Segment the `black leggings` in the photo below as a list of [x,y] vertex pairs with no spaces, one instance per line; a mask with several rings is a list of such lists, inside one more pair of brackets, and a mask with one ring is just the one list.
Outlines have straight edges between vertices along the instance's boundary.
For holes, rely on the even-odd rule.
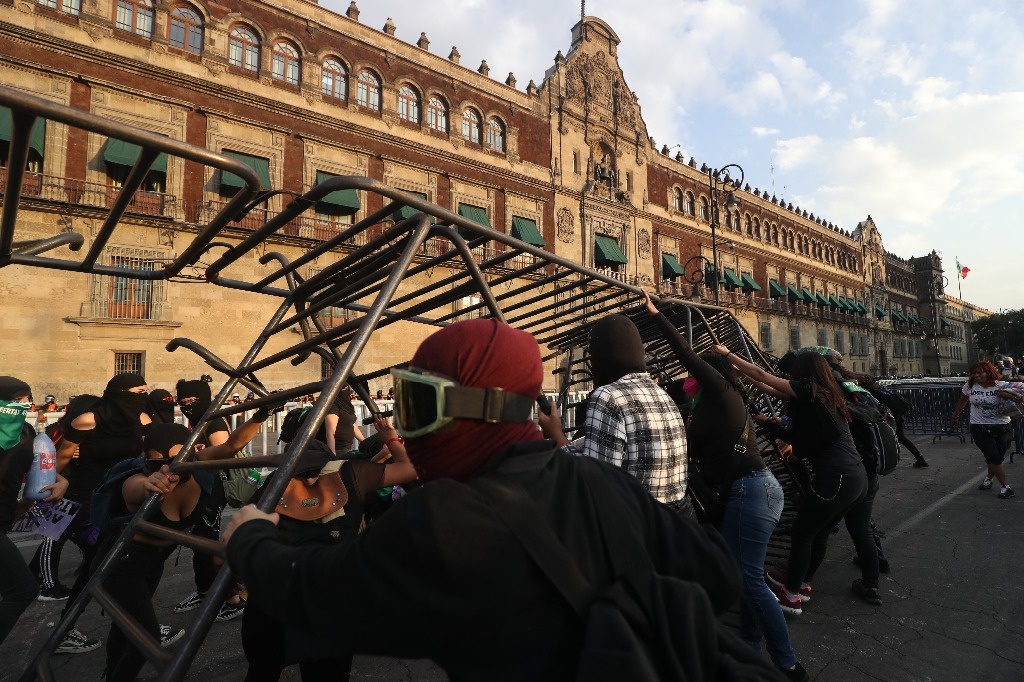
[[870,587],[877,587],[879,578],[879,558],[878,549],[871,525],[871,521],[873,502],[878,490],[878,475],[868,477],[868,486],[866,494],[846,513],[845,524],[856,549],[860,565],[863,585]]
[[36,598],[38,591],[38,586],[31,572],[25,563],[18,548],[9,538],[5,532],[0,532],[0,644],[13,628],[20,616]]
[[[250,602],[243,613],[242,632],[242,645],[249,666],[244,682],[277,682],[284,668],[296,662],[288,659],[286,652],[288,640],[301,642],[306,637],[301,633],[287,629],[281,622],[265,614]],[[349,654],[314,660],[298,661],[302,682],[348,682],[353,656]]]
[[[216,541],[220,541],[220,529],[222,513],[226,503],[222,484],[218,476],[215,480],[213,492],[209,498],[202,519],[194,525],[191,531],[192,535]],[[208,592],[219,570],[215,563],[214,555],[198,550],[193,550],[192,562],[196,591],[203,596]]]
[[[138,542],[133,540],[123,549],[109,574],[103,581],[103,586],[113,599],[135,619],[144,630],[159,641],[159,623],[151,600],[162,577],[165,562],[175,547],[158,547]],[[106,645],[106,680],[115,682],[135,680],[147,660],[145,656],[134,647],[117,626],[111,624]]]
[[786,587],[793,593],[798,592],[801,583],[810,581],[824,559],[831,530],[864,495],[867,489],[867,475],[861,468],[858,472],[842,474],[824,471],[815,474],[807,492],[801,500],[800,507],[792,527],[791,547],[786,578]]

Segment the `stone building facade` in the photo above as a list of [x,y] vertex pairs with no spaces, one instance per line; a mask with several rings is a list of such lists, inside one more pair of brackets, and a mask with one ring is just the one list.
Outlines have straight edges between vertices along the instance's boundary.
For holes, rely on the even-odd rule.
[[[715,169],[656,147],[617,60],[618,36],[605,22],[590,16],[572,28],[568,50],[558,52],[540,83],[492,79],[485,61],[474,69],[461,64],[457,46],[445,55],[432,52],[426,35],[412,45],[397,38],[393,21],[379,30],[361,23],[354,1],[344,16],[303,0],[152,3],[146,0],[0,0],[0,84],[233,156],[252,167],[266,187],[302,193],[332,175],[366,175],[621,279],[671,295],[729,306],[766,352],[780,355],[792,347],[825,343],[844,352],[852,369],[885,375],[958,370],[962,343],[952,343],[973,307],[961,301],[947,308],[939,256],[904,260],[888,252],[870,215],[851,232],[741,181],[737,169],[715,176]],[[115,370],[139,369],[155,387],[210,371],[196,357],[165,352],[166,341],[180,336],[198,339],[232,365],[241,358],[271,313],[273,302],[185,277],[159,283],[10,267],[0,269],[0,291],[6,300],[0,347],[5,372],[29,379],[38,394],[70,395],[98,390]],[[29,235],[46,236],[68,230],[94,237],[109,201],[133,162],[130,147],[50,120],[34,132],[20,219]],[[176,158],[154,164],[104,262],[160,267],[236,190],[234,176]],[[290,255],[382,208],[381,198],[353,191],[328,202],[279,234],[268,248]],[[407,359],[428,328],[378,334],[364,357],[374,367]],[[316,379],[323,370],[317,359],[264,377],[271,388]],[[277,193],[224,236],[229,244],[282,208],[284,196]],[[243,275],[258,277],[264,267],[254,258]]]

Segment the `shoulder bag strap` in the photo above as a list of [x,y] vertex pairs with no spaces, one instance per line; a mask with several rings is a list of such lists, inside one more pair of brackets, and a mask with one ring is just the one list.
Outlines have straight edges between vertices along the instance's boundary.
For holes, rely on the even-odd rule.
[[498,474],[487,474],[477,478],[472,485],[483,495],[489,506],[505,523],[535,563],[581,618],[585,618],[592,598],[593,587],[580,570],[577,563],[557,537],[533,500],[521,486]]

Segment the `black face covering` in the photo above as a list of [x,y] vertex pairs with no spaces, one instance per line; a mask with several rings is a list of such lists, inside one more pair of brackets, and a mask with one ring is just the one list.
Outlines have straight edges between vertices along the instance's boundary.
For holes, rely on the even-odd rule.
[[591,330],[589,348],[594,384],[598,387],[614,382],[627,374],[647,372],[643,341],[634,323],[626,316],[615,314],[606,317],[598,321]]
[[[207,382],[200,380],[179,380],[176,385],[177,396],[181,411],[193,425],[197,423],[209,408],[212,401],[210,387]],[[195,397],[195,401],[188,405],[183,404],[184,399]]]
[[[164,457],[159,459],[146,459],[145,464],[146,472],[151,474],[159,471],[162,466],[171,462],[169,454],[172,447],[183,445],[189,437],[190,433],[189,429],[182,425],[171,423],[169,424],[152,424],[148,430],[144,442],[144,451],[148,454],[154,451]],[[180,484],[186,483],[192,476],[191,472],[178,473]]]
[[163,389],[155,389],[148,394],[146,412],[155,423],[172,423],[174,420],[174,398],[169,392]]

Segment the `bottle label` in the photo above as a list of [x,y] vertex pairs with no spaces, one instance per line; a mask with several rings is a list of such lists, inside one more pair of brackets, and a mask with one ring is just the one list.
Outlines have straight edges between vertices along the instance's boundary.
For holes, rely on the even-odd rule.
[[39,466],[40,470],[46,470],[55,469],[56,459],[55,453],[51,451],[40,452]]

